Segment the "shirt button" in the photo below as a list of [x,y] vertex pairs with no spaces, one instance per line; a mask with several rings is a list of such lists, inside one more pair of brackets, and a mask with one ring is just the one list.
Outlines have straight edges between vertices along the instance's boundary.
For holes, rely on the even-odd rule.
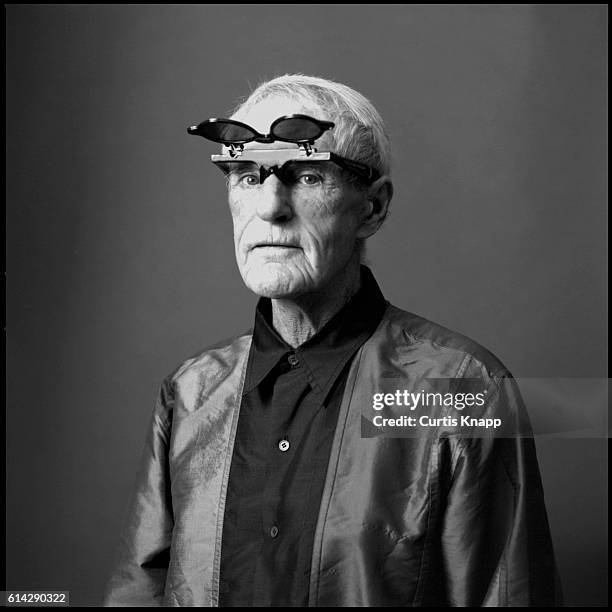
[[289,441],[284,439],[278,443],[278,447],[282,452],[286,452],[289,449],[290,445]]
[[299,360],[297,356],[294,354],[290,354],[287,359],[288,363],[293,367],[297,366],[299,364]]
[[278,534],[279,531],[277,526],[273,526],[270,530],[270,535],[272,538],[276,538]]

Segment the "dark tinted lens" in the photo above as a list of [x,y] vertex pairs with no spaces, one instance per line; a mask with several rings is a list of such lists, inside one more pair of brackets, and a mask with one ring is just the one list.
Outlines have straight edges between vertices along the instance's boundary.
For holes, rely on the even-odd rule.
[[205,121],[198,126],[196,133],[205,138],[224,144],[241,144],[249,142],[255,139],[259,134],[247,126],[242,124],[226,122],[227,121]]
[[306,141],[316,139],[325,131],[315,122],[306,118],[289,118],[278,121],[272,128],[272,135],[278,139],[293,142]]

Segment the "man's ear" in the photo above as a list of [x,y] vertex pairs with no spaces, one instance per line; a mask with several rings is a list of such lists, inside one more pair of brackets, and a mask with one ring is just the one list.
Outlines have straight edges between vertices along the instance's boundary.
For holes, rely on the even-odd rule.
[[393,185],[388,175],[383,175],[368,187],[366,198],[368,202],[368,206],[362,220],[361,226],[358,232],[358,238],[366,238],[371,236],[379,229],[386,217],[388,212],[389,206],[393,193]]

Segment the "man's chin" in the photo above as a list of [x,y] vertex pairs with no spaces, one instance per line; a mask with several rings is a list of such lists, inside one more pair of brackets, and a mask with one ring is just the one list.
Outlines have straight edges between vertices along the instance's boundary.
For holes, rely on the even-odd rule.
[[304,293],[298,289],[293,289],[286,287],[280,287],[270,283],[260,283],[247,283],[247,287],[257,295],[261,297],[272,299],[289,299]]
[[297,296],[305,292],[307,288],[305,287],[302,278],[296,278],[285,269],[283,273],[277,270],[276,273],[271,270],[267,274],[265,270],[257,270],[242,276],[246,286],[258,296],[273,299],[289,299]]

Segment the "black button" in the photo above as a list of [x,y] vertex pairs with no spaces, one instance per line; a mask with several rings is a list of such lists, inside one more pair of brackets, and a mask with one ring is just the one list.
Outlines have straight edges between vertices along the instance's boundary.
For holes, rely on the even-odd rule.
[[298,365],[299,365],[299,361],[298,357],[294,354],[290,354],[287,359],[287,360],[290,365],[294,367]]
[[270,535],[272,538],[276,538],[278,534],[279,531],[277,526],[273,526],[270,530]]

